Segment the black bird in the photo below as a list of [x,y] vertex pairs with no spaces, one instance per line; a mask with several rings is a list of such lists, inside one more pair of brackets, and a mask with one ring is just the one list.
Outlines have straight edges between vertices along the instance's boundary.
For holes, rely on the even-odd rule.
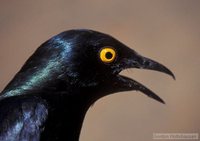
[[79,30],[71,30],[63,32],[53,37],[41,45],[35,52],[26,62],[19,72],[15,76],[2,92],[0,98],[0,141],[78,141],[80,132],[85,115],[89,107],[97,100],[104,96],[123,91],[137,90],[158,101],[164,104],[164,101],[150,90],[138,82],[127,77],[119,74],[122,70],[129,68],[139,68],[159,71],[170,75],[175,78],[172,72],[164,66],[150,59],[143,57],[136,52],[112,37],[106,34],[91,30],[81,29]]

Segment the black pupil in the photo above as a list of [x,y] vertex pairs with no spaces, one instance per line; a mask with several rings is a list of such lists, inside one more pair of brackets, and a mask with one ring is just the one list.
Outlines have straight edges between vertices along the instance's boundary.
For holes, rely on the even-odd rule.
[[106,54],[106,58],[109,59],[110,59],[114,56],[113,55],[111,52],[107,52]]

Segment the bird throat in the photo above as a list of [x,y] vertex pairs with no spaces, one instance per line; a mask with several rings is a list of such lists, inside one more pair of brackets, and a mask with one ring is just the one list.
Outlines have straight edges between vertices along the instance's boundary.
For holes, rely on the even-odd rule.
[[41,140],[56,141],[54,140],[61,141],[67,140],[74,141],[78,141],[79,139],[80,134],[85,115],[87,111],[91,104],[91,101],[87,101],[90,99],[85,98],[88,96],[84,96],[85,93],[79,91],[74,91],[72,96],[69,92],[60,94],[58,93],[51,96],[41,96],[48,102],[49,108],[49,115],[47,121],[45,125],[45,128],[41,136]]

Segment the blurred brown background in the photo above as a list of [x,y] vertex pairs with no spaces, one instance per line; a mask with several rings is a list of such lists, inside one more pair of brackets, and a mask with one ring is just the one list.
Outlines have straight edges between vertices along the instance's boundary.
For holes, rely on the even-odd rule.
[[166,75],[157,72],[138,70],[125,71],[123,73],[143,83],[154,91],[165,100],[167,104],[163,105],[145,96],[139,92],[133,92],[122,93],[106,97],[98,101],[89,109],[84,123],[80,140],[83,141],[148,141],[152,140],[153,133],[157,133],[161,132],[168,133],[200,133],[200,112],[199,108],[200,104],[200,81],[199,77],[200,69],[200,0],[194,0],[128,0],[130,1],[122,0],[98,0],[35,0],[20,0],[16,1],[0,0],[0,42],[0,89],[2,90],[27,59],[39,45],[52,36],[66,30],[74,28],[89,28],[110,34],[142,54],[158,61],[162,63],[171,69],[175,74],[178,80],[174,81]]

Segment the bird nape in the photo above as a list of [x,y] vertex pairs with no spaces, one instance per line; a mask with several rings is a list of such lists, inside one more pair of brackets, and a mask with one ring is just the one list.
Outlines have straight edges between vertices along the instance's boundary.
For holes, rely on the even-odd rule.
[[168,68],[157,62],[142,56],[122,43],[110,36],[106,34],[91,30],[83,29],[71,30],[63,32],[53,37],[41,45],[35,52],[26,62],[19,72],[15,76],[2,92],[0,99],[0,140],[3,141],[72,141],[78,141],[83,121],[88,108],[97,100],[103,97],[117,92],[135,90],[140,91],[150,97],[162,103],[165,103],[160,97],[140,83],[130,78],[118,74],[123,70],[129,68],[135,68],[155,70],[168,74],[175,78],[173,74]]

